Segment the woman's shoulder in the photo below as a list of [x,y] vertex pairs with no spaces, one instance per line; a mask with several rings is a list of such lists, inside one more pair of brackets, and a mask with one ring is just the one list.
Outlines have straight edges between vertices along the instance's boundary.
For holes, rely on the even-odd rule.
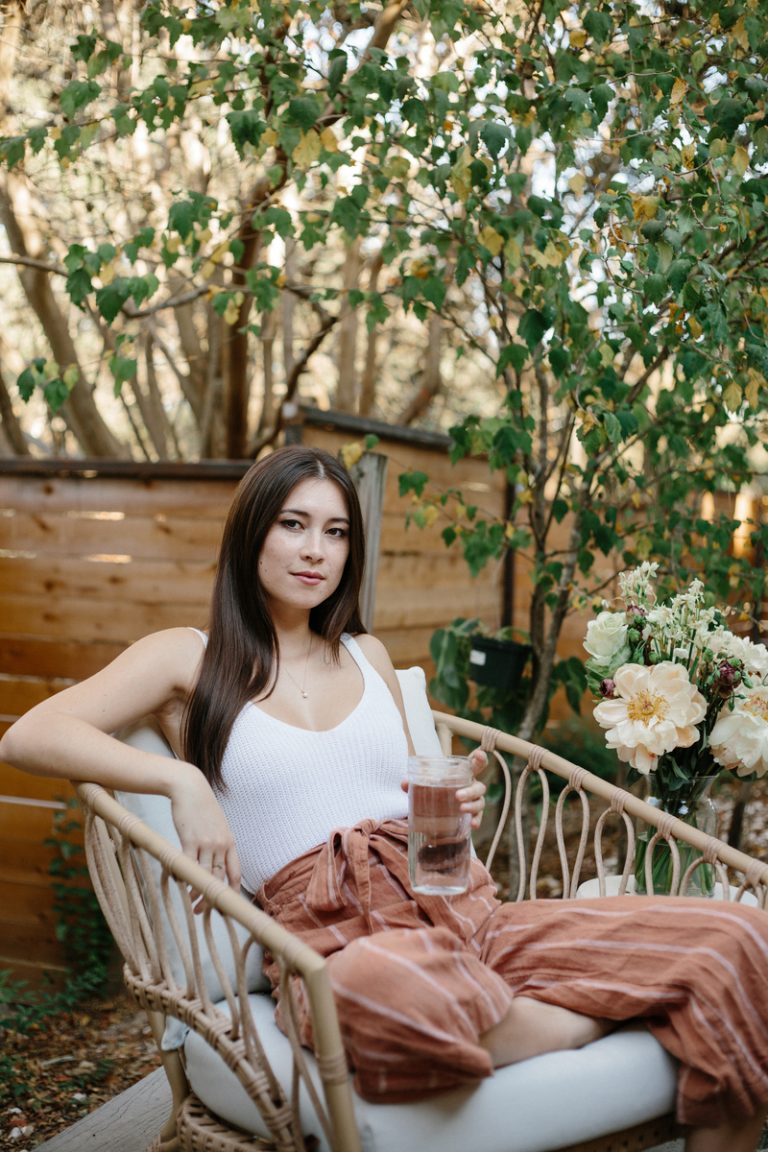
[[384,676],[393,672],[392,662],[386,647],[378,638],[368,633],[361,633],[353,636],[353,638],[371,665]]
[[204,653],[206,640],[205,633],[192,627],[175,627],[148,634],[133,643],[123,654],[122,659],[124,663],[151,664],[184,686],[191,680],[196,678],[199,663]]

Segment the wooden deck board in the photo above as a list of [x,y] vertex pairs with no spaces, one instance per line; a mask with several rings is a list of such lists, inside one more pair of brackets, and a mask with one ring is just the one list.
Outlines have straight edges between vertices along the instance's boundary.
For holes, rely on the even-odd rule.
[[35,1152],[144,1152],[159,1132],[170,1110],[171,1092],[163,1069],[159,1068],[63,1132],[35,1147]]

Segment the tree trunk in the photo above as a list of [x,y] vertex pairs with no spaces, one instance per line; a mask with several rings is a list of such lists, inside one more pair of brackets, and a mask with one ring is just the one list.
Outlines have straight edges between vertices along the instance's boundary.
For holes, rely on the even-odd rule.
[[13,454],[19,456],[30,455],[30,449],[25,437],[20,423],[14,413],[10,394],[4,377],[0,369],[0,424],[9,454]]
[[[48,274],[45,270],[20,265],[17,270],[20,282],[30,305],[41,323],[55,361],[63,370],[72,364],[78,368],[79,379],[59,413],[72,430],[85,454],[101,457],[127,458],[127,448],[118,441],[102,418],[95,403],[91,386],[85,381],[79,363],[76,349],[65,318],[52,291]],[[6,228],[11,249],[16,254],[43,260],[44,250],[40,238],[28,220],[23,224],[23,203],[28,191],[13,174],[5,174],[0,185],[0,215]],[[21,204],[22,212],[16,212]]]
[[357,309],[349,304],[349,293],[359,287],[361,263],[360,256],[360,241],[356,237],[348,246],[343,275],[343,299],[338,338],[338,373],[335,405],[338,410],[348,412],[356,412],[358,407],[358,380],[356,364],[358,328],[359,324]]
[[[376,388],[378,367],[377,340],[379,325],[374,325],[368,332],[361,383],[359,407],[359,415],[364,416],[369,416],[373,410],[376,399]],[[380,249],[374,257],[371,263],[368,281],[368,292],[376,292],[378,288],[378,281],[383,265],[383,257]]]
[[428,322],[427,338],[421,382],[417,391],[397,418],[397,423],[407,426],[423,414],[442,387],[441,361],[443,321],[439,314],[432,314]]

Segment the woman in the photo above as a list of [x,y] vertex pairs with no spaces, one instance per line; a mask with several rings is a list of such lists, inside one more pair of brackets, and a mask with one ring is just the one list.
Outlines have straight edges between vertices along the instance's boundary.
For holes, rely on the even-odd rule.
[[[470,892],[450,900],[414,896],[407,883],[403,780],[410,743],[397,680],[384,647],[361,629],[357,603],[365,554],[359,505],[348,475],[331,456],[315,449],[289,446],[254,464],[238,490],[225,528],[207,632],[178,627],[138,641],[100,673],[40,704],[9,729],[0,743],[0,757],[25,770],[169,797],[184,852],[253,895],[273,915],[326,955],[348,1053],[362,1093],[378,1099],[398,1099],[473,1081],[499,1066],[550,1050],[581,1046],[628,1018],[641,1017],[681,1063],[677,1116],[691,1127],[688,1152],[749,1152],[757,1145],[768,1089],[768,1010],[751,1003],[747,991],[768,969],[768,918],[761,912],[693,900],[638,898],[562,903],[499,904],[490,877],[476,860]],[[174,761],[129,747],[109,735],[149,714],[154,714],[178,759]],[[477,826],[484,788],[478,781],[457,793]],[[311,1042],[309,1019],[302,1021],[304,1039]]]

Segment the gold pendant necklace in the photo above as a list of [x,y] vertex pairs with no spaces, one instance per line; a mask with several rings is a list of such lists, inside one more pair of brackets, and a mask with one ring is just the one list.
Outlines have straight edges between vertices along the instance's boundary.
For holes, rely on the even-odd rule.
[[301,685],[286,667],[281,667],[281,671],[285,673],[289,677],[299,690],[303,699],[308,699],[308,693],[306,689],[306,684],[308,671],[308,667],[311,655],[313,642],[313,634],[310,633],[309,645],[305,665],[303,679]]

